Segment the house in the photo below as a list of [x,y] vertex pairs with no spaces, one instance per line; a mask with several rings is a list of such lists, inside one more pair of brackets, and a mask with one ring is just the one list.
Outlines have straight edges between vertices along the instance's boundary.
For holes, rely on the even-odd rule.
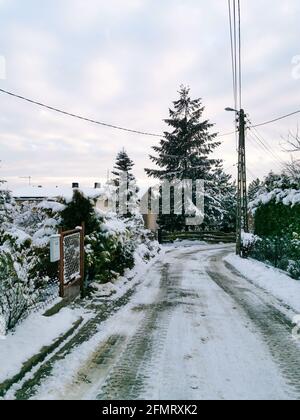
[[148,213],[149,214],[144,214],[143,217],[145,225],[146,228],[156,234],[159,229],[159,227],[157,221],[158,217],[156,214]]
[[95,200],[97,208],[104,211],[107,206],[106,205],[106,200],[104,196],[104,189],[102,188],[100,183],[95,183],[94,188],[80,188],[80,185],[78,183],[74,183],[69,187],[54,187],[32,186],[23,187],[12,191],[12,195],[16,202],[20,203],[25,202],[29,202],[38,203],[44,201],[44,200],[57,201],[62,198],[69,202],[72,199],[74,191],[80,189],[85,196]]
[[154,233],[157,233],[159,229],[158,220],[158,214],[156,214],[152,213],[150,209],[153,203],[153,198],[157,197],[155,193],[158,189],[158,185],[153,187],[147,188],[147,190],[142,193],[140,199],[143,208],[148,206],[148,210],[146,213],[144,208],[143,216],[145,227],[150,230]]
[[[99,210],[104,213],[108,212],[110,208],[110,203],[109,198],[112,192],[109,185],[102,187],[100,183],[95,183],[93,188],[80,187],[79,183],[74,183],[69,187],[54,187],[32,186],[28,186],[13,190],[12,193],[14,199],[19,203],[23,203],[27,202],[38,203],[44,201],[44,200],[57,201],[62,198],[69,202],[72,199],[74,191],[78,189],[87,197],[95,201],[95,207]],[[157,216],[153,214],[144,214],[143,216],[145,224],[145,227],[153,232],[157,232],[158,228],[157,221]]]

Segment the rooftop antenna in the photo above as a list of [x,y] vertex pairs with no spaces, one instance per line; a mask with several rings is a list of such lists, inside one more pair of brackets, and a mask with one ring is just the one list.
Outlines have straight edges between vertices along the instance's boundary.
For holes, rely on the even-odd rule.
[[29,186],[31,186],[31,182],[32,178],[31,176],[26,176],[28,177],[20,177],[20,179],[27,179],[29,184]]

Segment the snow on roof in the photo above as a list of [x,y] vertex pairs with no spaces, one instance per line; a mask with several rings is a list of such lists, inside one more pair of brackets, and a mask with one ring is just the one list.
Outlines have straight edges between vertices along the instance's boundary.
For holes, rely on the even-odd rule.
[[[67,200],[71,200],[73,196],[74,189],[70,187],[42,187],[28,186],[13,190],[12,194],[15,199],[46,199],[44,198],[52,199],[56,199],[60,197]],[[78,188],[86,197],[93,198],[97,198],[105,194],[105,188]]]

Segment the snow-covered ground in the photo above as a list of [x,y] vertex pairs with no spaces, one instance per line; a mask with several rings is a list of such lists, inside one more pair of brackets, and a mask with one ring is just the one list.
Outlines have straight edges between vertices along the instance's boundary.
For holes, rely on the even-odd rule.
[[49,346],[67,331],[71,328],[74,323],[83,315],[83,311],[64,308],[57,314],[51,317],[45,317],[40,314],[32,314],[21,324],[17,328],[15,332],[11,332],[0,340],[0,358],[1,362],[0,377],[0,383],[11,378],[19,372],[25,362],[40,352],[43,347]]
[[267,291],[281,301],[292,308],[296,312],[300,313],[300,281],[295,280],[290,277],[281,271],[272,267],[270,267],[263,263],[250,259],[248,260],[242,259],[234,254],[231,254],[224,259],[242,274],[252,281],[254,283]]
[[[6,363],[1,363],[0,376],[0,384],[9,379],[12,379],[22,369],[23,365],[45,348],[50,346],[73,327],[78,320],[82,319],[84,324],[95,316],[97,304],[91,310],[90,303],[90,297],[82,302],[79,302],[67,308],[63,308],[55,315],[48,317],[42,316],[47,308],[31,315],[17,326],[15,330],[4,337],[0,336],[0,359]],[[148,262],[143,259],[143,251],[140,246],[135,254],[136,266],[131,270],[126,270],[124,276],[120,277],[111,283],[101,285],[95,283],[95,288],[94,299],[97,300],[104,298],[108,298],[112,301],[122,298],[123,295],[139,283],[149,268],[154,265],[159,255],[155,258]],[[54,305],[60,303],[61,299],[57,299],[49,308]],[[163,251],[159,254],[162,255]]]
[[[223,259],[233,251],[228,245],[212,246],[190,243],[166,247],[160,258],[139,276],[135,293],[105,321],[100,323],[95,334],[68,353],[64,350],[63,368],[59,353],[48,377],[42,379],[31,374],[35,389],[28,389],[28,385],[20,383],[17,387],[30,398],[37,399],[235,399],[291,399],[300,398],[300,345],[293,339],[291,327],[278,307],[273,306],[273,299],[254,285],[225,267]],[[15,398],[14,390],[6,398]]]

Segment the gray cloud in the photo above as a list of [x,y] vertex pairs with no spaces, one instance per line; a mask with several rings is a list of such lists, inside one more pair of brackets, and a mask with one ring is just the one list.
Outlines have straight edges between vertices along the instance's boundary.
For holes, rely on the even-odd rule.
[[[0,81],[0,86],[99,120],[159,133],[166,128],[163,123],[180,84],[185,83],[190,85],[194,96],[203,98],[206,109],[205,116],[215,123],[217,132],[233,131],[232,115],[224,112],[224,108],[232,104],[232,87],[227,2],[218,0],[207,2],[203,0],[110,0],[88,0],[49,0],[37,5],[36,1],[0,0],[0,23],[3,35],[0,42],[0,55],[6,56],[8,80]],[[150,165],[148,157],[152,145],[160,139],[132,135],[94,126],[54,114],[0,95],[0,137],[2,166],[0,176],[8,178],[12,184],[20,183],[19,176],[32,175],[46,182],[69,182],[74,176],[90,182],[94,178],[105,178],[107,169],[111,168],[116,154],[124,145],[136,163],[136,175],[146,184],[143,168]],[[244,106],[255,123],[299,108],[300,81],[292,77],[292,57],[300,54],[298,22],[300,7],[298,0],[270,0],[242,2],[243,20],[243,62]],[[287,159],[280,146],[281,137],[296,126],[298,118],[294,117],[272,126],[259,130],[282,159]],[[248,155],[250,171],[261,176],[278,165],[249,141]],[[229,170],[234,176],[236,156],[234,136],[225,137],[217,155],[225,159],[225,167],[233,166]]]

